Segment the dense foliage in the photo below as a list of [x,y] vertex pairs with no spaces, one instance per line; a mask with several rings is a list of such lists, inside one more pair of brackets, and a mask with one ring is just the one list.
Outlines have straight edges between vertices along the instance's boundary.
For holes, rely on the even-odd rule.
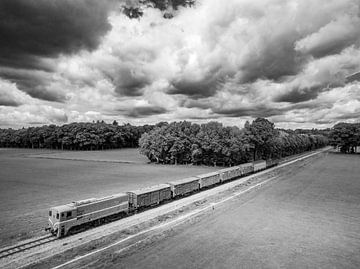
[[360,147],[360,123],[356,123],[352,124],[348,123],[340,123],[335,125],[332,129],[330,133],[330,145],[334,146],[339,148],[341,152],[346,153],[355,153],[356,151],[356,147]]
[[158,126],[151,131],[144,134],[141,138],[139,144],[140,148],[140,152],[148,157],[150,161],[162,163],[187,164],[185,163],[212,165],[224,165],[229,166],[254,160],[277,158],[287,156],[322,147],[327,144],[327,139],[324,135],[302,134],[298,134],[294,132],[288,132],[275,129],[274,124],[264,118],[259,118],[251,123],[246,122],[245,128],[241,129],[234,127],[224,127],[221,123],[215,122],[200,125],[185,121],[181,122],[175,122]]
[[137,147],[139,139],[143,133],[150,131],[154,126],[149,125],[141,126],[134,126],[127,124],[119,126],[115,120],[113,124],[106,124],[105,122],[87,123],[73,123],[60,126],[52,125],[37,127],[23,128],[18,130],[10,129],[0,129],[0,147],[42,148],[57,149],[82,150],[88,150],[107,149],[129,147]]

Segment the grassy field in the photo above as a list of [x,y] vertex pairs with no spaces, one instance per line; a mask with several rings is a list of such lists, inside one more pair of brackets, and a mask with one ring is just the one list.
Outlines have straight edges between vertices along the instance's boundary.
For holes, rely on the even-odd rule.
[[137,149],[122,149],[120,150],[93,151],[55,151],[57,152],[52,151],[32,154],[28,157],[39,158],[58,159],[73,160],[94,161],[103,162],[136,163],[141,164],[145,164],[150,161],[143,155],[141,155]]
[[191,166],[171,166],[148,164],[147,159],[140,155],[136,149],[113,150],[109,151],[79,152],[71,151],[67,152],[47,150],[13,149],[0,149],[0,210],[1,214],[0,223],[0,247],[28,237],[41,234],[47,222],[47,212],[49,207],[63,204],[82,199],[105,196],[120,192],[169,181],[216,170],[216,168]]
[[90,268],[256,268],[360,268],[360,156],[330,154],[299,170],[272,182],[260,189],[241,196],[225,204],[194,222],[173,228],[164,236],[150,240],[129,252],[119,254],[114,250],[104,253],[93,262],[88,264]]

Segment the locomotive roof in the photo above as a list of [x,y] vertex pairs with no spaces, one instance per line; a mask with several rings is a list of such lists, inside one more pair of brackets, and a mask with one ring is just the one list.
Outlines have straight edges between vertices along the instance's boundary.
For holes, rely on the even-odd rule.
[[259,160],[255,161],[252,163],[257,164],[262,163],[267,161],[264,160]]
[[199,179],[200,178],[193,176],[195,177],[190,177],[177,180],[169,182],[167,183],[174,185],[176,185],[188,183],[194,181],[198,181]]
[[161,190],[167,188],[171,187],[167,184],[159,184],[157,185],[151,186],[135,190],[127,192],[129,193],[133,193],[137,195],[139,195],[145,193]]
[[127,196],[127,194],[125,193],[120,193],[116,194],[109,196],[98,198],[92,198],[84,200],[77,201],[70,203],[76,206],[79,206],[87,204],[96,203],[102,201],[108,200],[121,197]]
[[76,207],[72,204],[65,204],[67,205],[62,205],[54,207],[53,207],[49,210],[54,210],[60,212],[64,212],[74,210]]
[[115,198],[127,196],[127,194],[125,193],[119,193],[114,195],[98,198],[91,198],[83,200],[77,201],[75,201],[71,203],[63,205],[52,207],[51,210],[55,210],[59,212],[69,211],[73,210],[78,206],[86,205],[87,204],[96,203],[102,201],[109,200]]

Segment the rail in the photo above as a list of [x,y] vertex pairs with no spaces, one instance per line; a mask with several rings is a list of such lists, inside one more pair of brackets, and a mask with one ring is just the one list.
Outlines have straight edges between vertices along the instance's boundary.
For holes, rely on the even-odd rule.
[[52,235],[47,235],[28,241],[28,242],[0,249],[0,259],[11,256],[17,253],[23,252],[30,249],[49,243],[58,239]]

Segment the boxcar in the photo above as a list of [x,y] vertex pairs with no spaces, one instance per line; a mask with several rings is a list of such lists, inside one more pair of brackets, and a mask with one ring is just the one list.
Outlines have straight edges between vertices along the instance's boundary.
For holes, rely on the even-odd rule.
[[241,170],[239,166],[233,166],[235,167],[226,168],[219,171],[221,177],[221,181],[224,182],[231,180],[238,177],[242,175],[242,174]]
[[158,185],[157,185],[141,189],[128,192],[127,193],[129,197],[129,205],[131,209],[136,209],[150,206],[158,204],[166,200],[171,199],[172,194],[171,193],[171,188],[169,184],[160,184]]
[[267,160],[266,161],[266,167],[268,168],[273,167],[277,165],[278,165],[279,161],[279,159],[269,159]]
[[259,161],[256,161],[253,163],[254,167],[254,172],[260,171],[266,169],[266,161],[262,160],[257,160]]
[[220,182],[221,180],[220,173],[216,172],[211,172],[213,173],[209,173],[196,176],[200,179],[199,180],[200,189],[203,188],[211,186],[216,184]]
[[167,183],[171,186],[172,196],[172,197],[181,196],[188,194],[195,191],[199,190],[199,178],[195,177],[191,177],[183,179],[182,179],[170,182]]
[[254,167],[253,163],[247,163],[239,165],[239,168],[241,172],[241,175],[246,175],[250,174],[254,172]]

